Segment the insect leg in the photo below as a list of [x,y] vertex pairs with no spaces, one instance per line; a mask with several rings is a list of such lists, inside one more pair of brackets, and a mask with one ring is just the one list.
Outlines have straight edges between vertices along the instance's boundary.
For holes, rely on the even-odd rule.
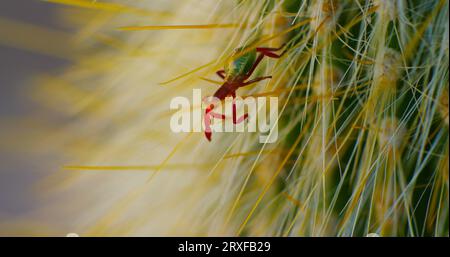
[[281,47],[277,48],[259,47],[256,48],[256,51],[259,52],[264,55],[273,58],[279,58],[285,54],[287,49],[286,49],[280,54],[273,53],[280,50],[286,45],[284,43]]
[[213,118],[220,119],[224,120],[226,118],[224,114],[219,114],[214,112],[210,112],[210,114]]
[[246,113],[238,119],[237,119],[236,115],[237,116],[236,106],[235,99],[235,94],[232,95],[234,99],[233,100],[233,106],[232,104],[233,110],[233,122],[234,124],[238,124],[242,122],[243,121],[248,118],[248,113]]
[[261,51],[270,51],[272,52],[282,50],[280,49],[284,48],[285,44],[282,44],[281,46],[277,48],[263,47],[257,47],[256,50],[260,52]]
[[213,109],[215,107],[208,107],[205,111],[204,121],[205,127],[205,135],[208,141],[211,141],[212,132],[211,127],[211,122],[213,118],[216,118],[224,120],[226,118],[224,114],[219,114],[214,112]]
[[205,135],[208,141],[211,141],[212,132],[210,124],[211,124],[211,118],[206,112],[204,119],[205,131]]
[[225,72],[223,69],[216,72],[216,73],[220,78],[225,79]]
[[279,55],[272,52],[280,50],[286,45],[284,43],[282,46],[278,48],[274,48],[258,47],[257,46],[256,51],[260,53],[250,70],[247,73],[245,77],[245,79],[249,78],[255,70],[265,55],[266,56],[274,58],[279,58],[284,55],[284,53],[287,51],[285,50]]
[[245,79],[249,78],[255,70],[265,55],[262,53],[260,53],[257,58],[253,65],[250,69],[245,76]]
[[285,52],[284,50],[283,53],[279,54],[277,54],[271,51],[261,51],[259,52],[265,56],[267,56],[273,58],[280,58]]

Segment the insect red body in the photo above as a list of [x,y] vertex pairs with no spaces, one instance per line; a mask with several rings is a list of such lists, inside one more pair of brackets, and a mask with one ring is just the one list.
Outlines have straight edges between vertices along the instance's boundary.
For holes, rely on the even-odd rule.
[[[238,57],[229,62],[224,69],[216,72],[217,75],[225,81],[213,95],[217,100],[224,100],[225,98],[230,96],[234,98],[236,97],[236,90],[244,86],[252,84],[265,79],[269,79],[272,77],[270,76],[261,77],[250,80],[248,80],[265,55],[272,58],[280,58],[284,53],[278,55],[273,52],[280,50],[283,46],[279,48],[261,48],[259,47],[250,51],[246,51],[242,54],[243,49],[241,48],[237,49],[235,53]],[[205,111],[204,124],[205,122],[205,135],[208,140],[211,141],[212,132],[210,126],[212,118],[225,119],[225,115],[213,112],[214,104],[210,104]],[[233,123],[236,124],[240,123],[248,118],[248,113],[239,118],[236,117],[236,106],[233,100]]]

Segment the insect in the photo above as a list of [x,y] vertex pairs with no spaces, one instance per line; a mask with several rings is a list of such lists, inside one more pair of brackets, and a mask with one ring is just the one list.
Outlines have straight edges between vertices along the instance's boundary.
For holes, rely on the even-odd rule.
[[[263,80],[272,78],[272,76],[264,76],[248,80],[264,57],[279,58],[286,52],[286,50],[279,54],[274,53],[284,48],[284,45],[278,48],[256,47],[255,49],[249,50],[242,47],[236,49],[232,57],[237,56],[233,58],[225,65],[224,69],[215,72],[224,82],[214,94],[215,99],[222,100],[230,96],[234,99],[236,96],[236,90],[240,88]],[[204,122],[205,126],[205,135],[208,141],[211,141],[212,132],[210,127],[212,118],[222,119],[223,120],[226,118],[224,114],[220,114],[213,112],[215,107],[212,102],[205,110]],[[236,105],[233,99],[232,111],[234,124],[238,124],[249,118],[247,113],[238,119],[236,116]]]

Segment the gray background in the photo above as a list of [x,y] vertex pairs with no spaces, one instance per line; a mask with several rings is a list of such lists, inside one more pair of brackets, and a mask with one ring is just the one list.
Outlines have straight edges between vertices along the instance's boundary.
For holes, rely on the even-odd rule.
[[[35,107],[33,102],[23,95],[29,85],[29,78],[40,73],[53,71],[62,68],[67,64],[64,60],[35,53],[26,50],[14,48],[0,44],[0,121],[11,120],[11,118],[25,116]],[[9,151],[0,147],[0,223],[6,223],[12,217],[19,216],[33,208],[33,201],[30,196],[30,189],[35,181],[39,169],[38,165],[39,161],[31,159],[27,156],[19,156],[17,152]],[[56,29],[65,29],[58,25],[55,13],[58,7],[54,4],[45,2],[38,0],[1,0],[0,7],[0,17],[50,27]]]

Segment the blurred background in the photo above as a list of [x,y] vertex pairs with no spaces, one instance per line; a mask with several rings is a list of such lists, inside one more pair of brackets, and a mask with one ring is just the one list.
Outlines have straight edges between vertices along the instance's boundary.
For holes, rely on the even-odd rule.
[[[5,0],[1,2],[0,15],[0,84],[2,93],[0,95],[0,111],[2,134],[1,140],[5,140],[6,128],[10,133],[16,119],[25,118],[39,105],[29,97],[28,92],[31,88],[31,82],[34,76],[45,73],[54,73],[66,66],[68,61],[44,51],[46,47],[42,44],[52,39],[39,34],[39,29],[46,30],[53,30],[70,33],[70,29],[59,24],[55,5],[44,1],[22,0]],[[31,196],[31,189],[39,176],[40,168],[40,163],[37,158],[23,152],[19,153],[8,147],[0,147],[0,207],[0,217],[9,217],[20,216],[33,208],[35,202]],[[22,127],[26,132],[33,134],[33,127]],[[33,40],[41,42],[37,49],[33,47]],[[12,140],[21,141],[19,137]],[[26,32],[34,33],[27,35]]]

